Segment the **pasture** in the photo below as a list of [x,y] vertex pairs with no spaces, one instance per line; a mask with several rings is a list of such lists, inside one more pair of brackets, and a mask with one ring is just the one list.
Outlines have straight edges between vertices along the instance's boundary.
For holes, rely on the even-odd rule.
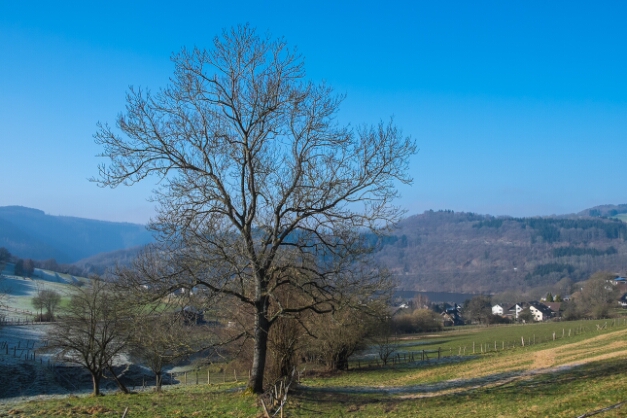
[[[623,319],[595,321],[563,322],[482,328],[469,328],[400,340],[398,348],[408,354],[440,347],[440,360],[432,356],[423,361],[401,361],[386,367],[373,365],[338,373],[305,372],[299,386],[290,393],[284,416],[293,417],[336,416],[375,417],[389,415],[404,417],[475,417],[490,416],[513,417],[575,417],[604,408],[615,407],[596,416],[607,417],[626,416],[627,408],[620,403],[627,399],[627,326]],[[244,393],[242,383],[176,385],[160,394],[148,391],[133,395],[109,395],[98,398],[72,396],[53,400],[23,402],[0,405],[0,416],[56,416],[60,414],[67,416],[120,416],[128,408],[127,417],[214,416],[265,416],[257,398]],[[474,341],[476,354],[468,353]],[[466,347],[466,354],[460,354],[460,347]],[[521,338],[527,340],[523,348]]]
[[622,213],[614,216],[612,217],[618,219],[624,222],[627,222],[627,213]]
[[2,277],[0,280],[0,289],[2,293],[7,295],[6,300],[3,300],[2,313],[6,316],[7,320],[32,320],[36,314],[33,309],[32,302],[32,298],[37,295],[38,291],[46,289],[55,291],[62,296],[61,304],[68,302],[67,294],[70,285],[85,283],[88,279],[73,276],[66,274],[40,269],[36,269],[32,277],[22,277],[13,275],[13,269],[12,265],[7,265],[2,273]]

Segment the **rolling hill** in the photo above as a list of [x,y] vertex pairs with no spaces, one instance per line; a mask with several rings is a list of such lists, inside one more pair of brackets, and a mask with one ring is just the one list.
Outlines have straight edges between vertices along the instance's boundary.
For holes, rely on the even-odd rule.
[[382,240],[380,249],[376,255],[378,261],[388,266],[394,274],[401,288],[408,290],[465,292],[469,293],[511,290],[526,290],[533,287],[553,287],[562,285],[567,289],[569,283],[584,280],[595,271],[604,270],[624,274],[627,269],[627,224],[617,219],[579,215],[527,218],[495,217],[470,213],[446,211],[428,211],[422,214],[409,217],[399,223],[391,236]]
[[73,217],[47,215],[41,210],[17,206],[0,207],[0,247],[6,247],[11,253],[23,258],[30,258],[40,260],[54,258],[60,263],[71,263],[98,254],[145,245],[153,240],[151,233],[143,225],[100,221]]
[[[380,239],[375,259],[390,269],[402,290],[418,291],[471,293],[513,290],[524,291],[533,288],[555,289],[561,293],[570,291],[571,283],[586,279],[595,271],[604,270],[627,275],[627,225],[618,218],[627,212],[627,205],[602,205],[572,215],[526,218],[502,217],[450,211],[430,211],[401,220],[389,236]],[[50,216],[39,210],[13,206],[0,208],[0,245],[21,258],[45,259],[54,258],[61,263],[72,263],[86,273],[100,273],[117,264],[128,264],[145,244],[152,242],[152,237],[143,225],[107,222],[71,217]]]

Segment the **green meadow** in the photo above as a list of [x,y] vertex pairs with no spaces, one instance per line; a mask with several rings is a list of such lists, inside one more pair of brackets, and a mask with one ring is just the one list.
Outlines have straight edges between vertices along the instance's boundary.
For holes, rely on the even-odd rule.
[[627,222],[627,213],[621,213],[623,214],[618,214],[612,217],[618,219],[624,222]]
[[[621,404],[627,397],[627,326],[624,319],[610,320],[567,322],[476,328],[465,327],[429,335],[399,339],[397,361],[385,367],[364,361],[351,363],[354,368],[346,372],[330,373],[320,370],[308,370],[306,365],[299,385],[290,392],[284,415],[288,417],[341,416],[364,417],[392,416],[409,417],[573,417],[611,407],[597,416],[614,417],[627,415],[627,407]],[[130,395],[110,394],[102,397],[74,396],[51,400],[34,400],[0,407],[0,416],[121,416],[127,410],[127,417],[209,417],[222,416],[245,417],[264,417],[265,413],[256,397],[245,393],[242,383],[174,385],[161,393],[148,391]],[[423,350],[432,352],[424,361],[415,357]],[[440,360],[436,357],[440,347]],[[474,342],[475,354],[471,352]]]

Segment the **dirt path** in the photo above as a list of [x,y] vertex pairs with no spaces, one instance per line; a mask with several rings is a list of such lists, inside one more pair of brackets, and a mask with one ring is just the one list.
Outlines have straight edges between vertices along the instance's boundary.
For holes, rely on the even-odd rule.
[[[489,364],[482,363],[476,367],[461,371],[458,378],[435,383],[398,385],[404,381],[416,381],[417,375],[405,376],[394,381],[395,386],[362,386],[323,388],[306,387],[308,391],[354,394],[372,394],[393,395],[403,399],[440,396],[486,388],[501,386],[515,382],[529,380],[539,375],[559,373],[589,363],[608,359],[621,358],[627,359],[627,328],[574,343],[535,352],[532,356],[527,356],[516,359],[512,356],[506,356],[502,358],[491,358]],[[615,342],[614,339],[626,337]]]

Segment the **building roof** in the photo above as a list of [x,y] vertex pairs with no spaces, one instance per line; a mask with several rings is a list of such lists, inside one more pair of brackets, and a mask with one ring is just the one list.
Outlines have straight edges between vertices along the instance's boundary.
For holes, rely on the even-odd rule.
[[545,305],[554,312],[556,313],[560,311],[562,302],[543,302],[544,306]]
[[531,301],[530,303],[529,301],[529,306],[534,308],[539,311],[544,315],[549,317],[553,315],[554,311],[546,305],[543,303],[535,301]]

